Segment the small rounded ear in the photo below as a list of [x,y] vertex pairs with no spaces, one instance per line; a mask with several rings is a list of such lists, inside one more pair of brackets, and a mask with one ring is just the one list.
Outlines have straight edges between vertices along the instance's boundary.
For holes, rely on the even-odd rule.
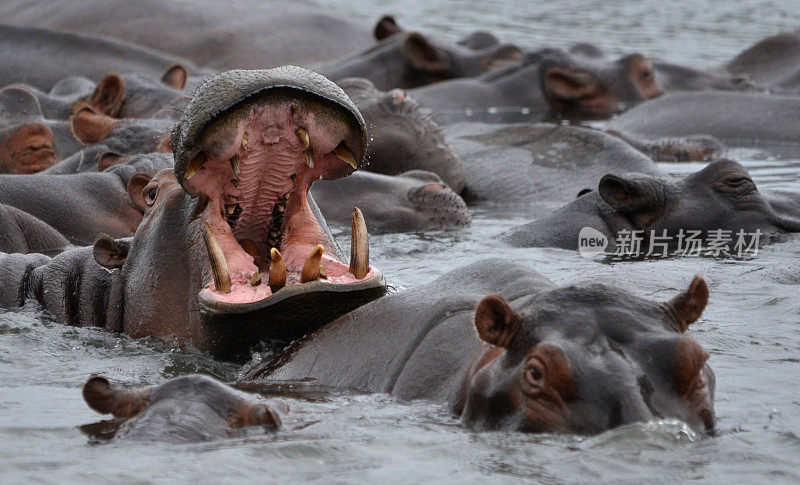
[[115,392],[107,379],[101,376],[92,376],[84,385],[82,391],[83,398],[90,408],[102,414],[108,414],[113,412],[114,406],[114,396]]
[[165,84],[177,90],[183,90],[188,78],[188,71],[183,65],[176,63],[167,68],[161,78],[161,81]]
[[0,89],[0,125],[6,124],[10,125],[34,121],[41,121],[44,119],[41,107],[35,95],[28,89],[21,86],[8,86]]
[[121,107],[125,92],[124,82],[120,75],[115,73],[109,73],[98,83],[93,93],[87,102],[96,112],[107,115],[111,117],[116,117]]
[[698,274],[693,279],[688,289],[682,292],[667,303],[675,315],[680,332],[685,332],[689,325],[697,321],[702,314],[708,302],[709,296],[709,289],[704,279]]
[[116,122],[111,118],[97,112],[91,107],[85,104],[81,104],[74,113],[71,120],[72,124],[72,130],[78,140],[85,144],[91,144],[96,143],[104,139],[116,126]]
[[280,416],[276,411],[266,404],[258,404],[260,405],[253,406],[249,414],[249,425],[255,426],[259,425],[267,428],[276,429],[280,427],[282,423]]
[[399,27],[394,17],[390,15],[383,15],[377,22],[373,30],[373,33],[376,40],[380,41],[393,35],[396,33],[403,32],[403,29]]
[[116,165],[121,164],[127,161],[128,157],[116,152],[112,151],[106,151],[101,154],[98,158],[98,172],[102,172],[111,167]]
[[132,204],[143,213],[147,208],[145,197],[142,190],[146,187],[152,178],[148,175],[140,172],[136,172],[130,177],[127,188],[129,198]]
[[496,45],[500,43],[499,39],[489,32],[483,31],[477,31],[458,41],[457,44],[464,47],[474,50],[482,50]]
[[475,313],[474,323],[480,339],[485,342],[498,347],[508,348],[519,329],[521,320],[519,316],[513,311],[505,300],[498,295],[491,295],[486,297],[477,305]]
[[413,68],[428,72],[445,72],[449,70],[451,66],[446,54],[442,51],[431,44],[422,34],[415,32],[411,32],[406,35],[401,48],[401,52],[404,58]]
[[559,109],[563,109],[562,103],[575,103],[585,98],[596,96],[601,91],[595,78],[589,73],[583,70],[552,65],[545,68],[542,79],[542,88],[550,103],[556,102],[555,108]]
[[601,199],[613,209],[619,211],[631,211],[643,207],[643,198],[638,186],[633,182],[624,178],[610,174],[606,174],[600,180],[598,186],[598,191]]
[[576,197],[577,198],[590,193],[594,191],[593,190],[589,188],[585,188],[581,190],[580,190]]
[[487,60],[487,67],[490,68],[495,67],[501,64],[512,62],[518,60],[522,54],[521,48],[511,44],[504,44],[494,49]]
[[101,266],[108,269],[117,269],[123,266],[128,254],[130,247],[130,242],[126,240],[115,240],[106,234],[102,234],[94,241],[93,250],[93,256],[95,261]]

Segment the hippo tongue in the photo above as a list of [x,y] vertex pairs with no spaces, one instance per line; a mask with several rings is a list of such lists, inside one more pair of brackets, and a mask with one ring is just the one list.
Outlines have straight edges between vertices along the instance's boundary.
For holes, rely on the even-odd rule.
[[205,243],[210,257],[213,279],[202,291],[213,299],[228,303],[250,303],[267,298],[286,285],[296,285],[323,278],[332,283],[353,283],[371,277],[375,272],[369,267],[366,228],[360,212],[354,213],[352,269],[337,258],[308,203],[307,196],[312,182],[324,178],[335,178],[356,168],[356,159],[344,140],[350,128],[344,119],[309,102],[283,97],[269,96],[220,116],[206,126],[185,173],[184,187],[188,193],[205,195],[206,205],[202,213]]

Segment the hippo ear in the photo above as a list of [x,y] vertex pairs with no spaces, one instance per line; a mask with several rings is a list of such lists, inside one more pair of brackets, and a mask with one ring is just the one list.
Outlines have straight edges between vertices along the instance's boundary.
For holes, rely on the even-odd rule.
[[393,35],[396,33],[403,32],[403,30],[397,23],[395,18],[390,15],[385,15],[380,18],[373,29],[373,33],[376,40],[380,41]]
[[622,212],[632,212],[646,210],[650,207],[649,199],[640,185],[635,181],[627,179],[610,174],[606,174],[600,180],[598,186],[598,192],[602,200],[614,210]]
[[484,66],[488,69],[493,68],[501,64],[512,62],[518,60],[522,53],[519,47],[511,44],[504,44],[494,49],[490,54],[489,57],[484,60]]
[[685,332],[689,325],[693,323],[699,319],[708,302],[709,294],[709,289],[704,279],[700,275],[696,275],[693,279],[688,289],[679,294],[667,303],[668,307],[671,308],[676,317],[680,332]]
[[559,111],[567,110],[586,100],[599,95],[602,91],[595,78],[589,73],[581,69],[567,68],[555,65],[551,65],[544,68],[542,79],[542,89],[548,102],[554,110]]
[[92,376],[84,385],[82,390],[83,398],[90,407],[99,413],[106,414],[110,413],[119,418],[129,418],[134,416],[148,407],[148,401],[149,391],[145,389],[143,390],[124,390],[114,389],[106,378],[99,376]]
[[150,176],[144,173],[136,172],[129,179],[127,188],[129,199],[134,206],[142,212],[143,212],[148,208],[143,191],[143,190],[151,180]]
[[498,347],[508,348],[519,329],[521,321],[520,317],[513,311],[505,300],[498,295],[491,295],[484,298],[476,307],[474,323],[480,339],[485,342]]
[[108,269],[115,269],[123,266],[128,254],[130,247],[130,241],[123,239],[115,240],[106,234],[102,234],[95,239],[93,247],[93,256],[95,261],[101,266]]
[[98,84],[93,93],[86,103],[99,113],[114,117],[118,114],[123,100],[125,91],[124,82],[120,75],[115,73],[109,73]]
[[167,68],[161,78],[161,81],[165,84],[177,90],[183,90],[188,78],[188,72],[186,68],[180,64],[176,63]]
[[401,50],[403,57],[412,67],[426,72],[437,73],[443,73],[449,71],[451,67],[447,54],[434,46],[422,34],[415,32],[411,32],[406,35]]
[[98,158],[98,172],[102,172],[111,167],[117,165],[121,164],[127,161],[128,157],[116,152],[112,151],[104,151]]
[[86,144],[91,144],[96,143],[104,139],[116,126],[116,122],[111,118],[99,113],[87,104],[81,103],[71,118],[72,126],[72,130],[77,139]]

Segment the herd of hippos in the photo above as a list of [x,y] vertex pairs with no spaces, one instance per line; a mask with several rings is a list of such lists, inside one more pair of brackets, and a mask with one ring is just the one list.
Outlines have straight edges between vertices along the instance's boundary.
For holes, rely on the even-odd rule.
[[[247,372],[244,381],[312,380],[319,385],[390,394],[400,401],[423,399],[443,404],[469,429],[593,434],[624,424],[662,418],[677,418],[701,433],[714,433],[714,376],[702,346],[686,332],[708,304],[709,288],[699,275],[670,301],[652,301],[600,282],[559,287],[529,267],[503,259],[483,260],[451,272],[426,285],[387,295],[386,277],[369,262],[368,229],[382,233],[458,228],[471,224],[468,205],[476,202],[541,211],[535,220],[501,235],[499,245],[579,249],[587,227],[614,252],[624,235],[641,235],[643,247],[666,235],[662,255],[674,250],[686,230],[703,246],[734,253],[738,234],[758,234],[763,245],[800,230],[800,193],[760,191],[741,164],[723,157],[732,148],[776,146],[792,157],[800,153],[800,31],[767,37],[716,69],[673,64],[635,52],[613,60],[592,44],[527,51],[480,31],[453,43],[401,28],[390,15],[370,27],[298,1],[238,2],[155,0],[6,0],[0,8],[0,308],[16,308],[33,301],[67,325],[100,327],[135,337],[163,337],[223,360],[242,361],[259,341],[293,342]],[[82,393],[91,408],[127,420],[127,434],[147,431],[160,413],[194,413],[206,438],[245,426],[279,427],[288,408],[205,376],[191,375],[145,389],[117,388],[101,375],[89,378]],[[704,169],[682,178],[666,174],[656,161],[707,161]],[[336,244],[327,223],[352,227],[349,258]]]

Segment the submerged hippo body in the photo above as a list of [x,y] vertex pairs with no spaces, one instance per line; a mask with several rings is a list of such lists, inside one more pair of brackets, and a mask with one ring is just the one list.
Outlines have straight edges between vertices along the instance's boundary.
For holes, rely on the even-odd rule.
[[[114,418],[127,419],[115,435],[116,439],[147,441],[197,442],[228,438],[236,435],[241,428],[260,426],[266,431],[281,427],[281,418],[274,405],[202,375],[189,375],[179,377],[157,386],[135,389],[119,389],[112,387],[106,378],[99,376],[91,377],[85,384],[82,391],[84,399],[91,408],[102,414],[112,414]],[[276,403],[278,408],[284,409],[281,403]]]
[[[3,67],[0,71],[0,88],[15,83],[25,83],[47,92],[64,78],[71,76],[83,76],[97,82],[110,72],[135,73],[164,81],[175,87],[182,86],[188,74],[209,74],[196,70],[189,61],[175,56],[167,56],[137,45],[116,40],[113,34],[106,38],[37,28],[33,25],[20,23],[19,26],[0,25],[0,56],[3,60]],[[36,17],[37,7],[29,2],[11,2],[0,5],[1,17],[7,25],[13,23],[7,9],[15,10],[17,14],[28,13]],[[42,2],[46,8],[64,9],[64,4],[57,6],[48,2]],[[86,11],[74,11],[79,15],[85,15]],[[20,9],[20,3],[27,5]]]
[[[0,17],[8,24],[96,34],[124,40],[189,59],[198,65],[216,69],[273,67],[285,64],[311,64],[341,57],[361,49],[372,42],[368,26],[325,12],[324,8],[311,3],[276,0],[265,2],[239,1],[222,4],[209,0],[201,0],[188,3],[178,0],[147,0],[133,3],[123,0],[68,0],[57,5],[47,1],[9,1],[0,6]],[[146,72],[127,69],[123,72]],[[142,11],[153,13],[143,17]]]
[[[708,299],[708,287],[698,276],[688,289],[667,303],[652,302],[603,284],[581,283],[559,288],[534,270],[506,260],[485,260],[454,271],[425,286],[386,296],[329,324],[246,374],[245,379],[289,380],[314,379],[314,384],[389,393],[401,400],[425,399],[445,403],[464,424],[474,429],[594,433],[628,423],[668,417],[681,419],[696,429],[710,432],[714,427],[714,376],[706,361],[708,354],[684,331],[699,317]],[[387,317],[402,320],[402,324],[387,324]]]
[[51,260],[11,254],[0,261],[0,298],[5,306],[19,305],[30,299],[38,301],[59,319],[71,325],[93,325],[127,333],[134,337],[154,336],[178,340],[219,357],[230,358],[245,356],[251,347],[263,339],[293,339],[386,292],[382,274],[369,265],[364,219],[354,218],[350,266],[345,263],[313,199],[305,196],[313,180],[337,178],[349,174],[362,163],[366,142],[364,122],[354,105],[333,82],[302,68],[286,67],[262,71],[228,71],[201,85],[171,136],[176,168],[161,170],[140,192],[147,210],[131,241],[99,238],[93,247],[70,250]]
[[658,96],[663,92],[655,79],[653,68],[647,59],[639,54],[632,54],[615,61],[576,56],[557,49],[544,49],[523,55],[519,60],[500,67],[475,78],[456,79],[409,90],[409,95],[433,111],[434,119],[441,123],[451,123],[457,121],[488,121],[495,122],[540,121],[551,118],[586,119],[605,119],[646,99]]
[[0,253],[41,253],[46,254],[59,252],[70,245],[69,241],[50,225],[35,217],[11,206],[0,204]]
[[[608,174],[600,179],[597,190],[582,196],[547,216],[509,231],[501,237],[504,242],[517,247],[558,247],[568,249],[578,249],[582,228],[591,227],[608,240],[607,252],[613,252],[626,233],[628,242],[632,241],[633,231],[640,231],[637,236],[641,243],[640,256],[649,251],[651,241],[656,254],[666,251],[691,249],[687,237],[691,237],[705,248],[715,240],[714,246],[734,254],[738,252],[736,245],[740,242],[739,231],[743,232],[741,240],[745,247],[754,241],[753,234],[759,231],[758,244],[769,242],[781,234],[800,232],[800,212],[792,209],[796,207],[784,193],[783,204],[774,205],[761,194],[745,169],[735,161],[722,160],[711,163],[705,168],[681,180],[633,174],[619,176]],[[633,245],[626,243],[625,252],[633,252]]]
[[790,32],[786,32],[765,38],[747,49],[725,64],[724,68],[733,73],[749,78],[756,85],[778,94],[800,94],[800,29]]
[[358,207],[362,210],[369,232],[403,232],[460,228],[469,225],[470,219],[468,208],[461,197],[445,185],[435,173],[417,170],[404,173],[398,176],[390,176],[361,171],[339,180],[318,183],[313,186],[312,193],[328,223],[336,223],[340,225],[350,225],[353,207]]
[[67,175],[0,175],[0,203],[13,206],[38,218],[50,225],[75,245],[89,245],[98,236],[105,233],[113,237],[128,237],[133,235],[141,220],[145,206],[141,191],[153,175],[157,172],[172,165],[171,158],[163,154],[137,155],[124,164],[118,165],[103,173],[83,173]]
[[619,139],[602,132],[585,128],[550,124],[494,124],[464,123],[450,126],[446,129],[448,142],[458,152],[466,173],[465,198],[469,201],[484,201],[506,206],[543,209],[559,206],[576,198],[582,190],[594,188],[597,179],[608,172],[634,172],[658,176],[666,175],[652,160]]

